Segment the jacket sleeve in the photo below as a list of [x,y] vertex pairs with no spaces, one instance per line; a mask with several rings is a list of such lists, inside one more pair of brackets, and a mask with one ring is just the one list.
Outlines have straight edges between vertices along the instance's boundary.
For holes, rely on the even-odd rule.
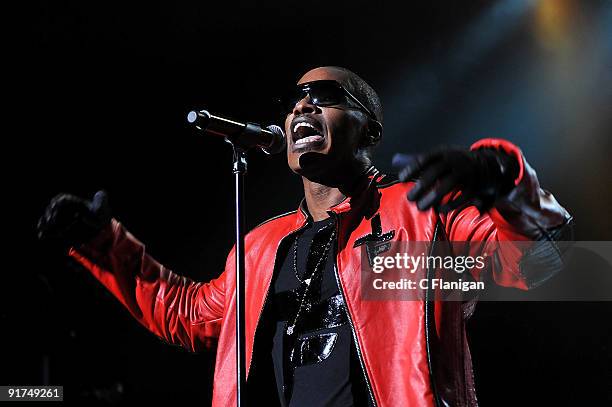
[[[492,209],[482,214],[473,206],[458,209],[441,216],[446,235],[451,242],[469,241],[470,255],[484,254],[489,257],[493,278],[499,285],[524,289],[535,287],[553,275],[559,268],[561,254],[554,241],[566,238],[571,229],[571,216],[555,199],[551,193],[541,188],[535,172],[526,161],[520,149],[510,142],[500,139],[483,139],[472,145],[471,149],[489,148],[501,150],[515,158],[519,165],[519,173],[514,183],[515,187],[504,197],[500,198]],[[476,279],[482,279],[481,275],[476,275]]]
[[213,347],[219,334],[224,311],[225,289],[225,272],[209,283],[199,283],[178,275],[164,267],[146,253],[145,246],[126,230],[120,223],[113,219],[110,225],[92,241],[77,248],[70,248],[69,255],[91,272],[128,310],[145,328],[169,343],[182,346],[191,351],[198,351]]

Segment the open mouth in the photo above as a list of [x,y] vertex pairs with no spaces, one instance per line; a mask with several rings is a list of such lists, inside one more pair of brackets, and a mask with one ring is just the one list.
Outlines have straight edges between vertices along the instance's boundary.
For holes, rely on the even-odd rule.
[[294,121],[292,125],[292,136],[294,147],[299,148],[310,146],[322,143],[324,140],[323,132],[320,127],[319,123],[312,119],[306,118],[299,118]]

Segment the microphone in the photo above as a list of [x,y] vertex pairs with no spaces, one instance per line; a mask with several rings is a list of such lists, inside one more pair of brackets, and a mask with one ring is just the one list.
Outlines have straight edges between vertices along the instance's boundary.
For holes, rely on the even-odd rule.
[[234,144],[245,150],[255,147],[259,148],[267,154],[276,154],[285,150],[286,146],[286,141],[284,132],[279,126],[271,125],[265,128],[258,124],[254,123],[243,123],[222,117],[213,115],[205,110],[188,112],[187,121],[192,124],[199,130],[211,135],[226,138]]

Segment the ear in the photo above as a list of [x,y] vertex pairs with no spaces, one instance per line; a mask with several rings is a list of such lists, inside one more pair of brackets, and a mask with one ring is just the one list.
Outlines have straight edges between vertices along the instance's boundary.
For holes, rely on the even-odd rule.
[[369,120],[368,123],[367,135],[366,140],[367,144],[365,145],[370,146],[375,145],[379,143],[382,137],[382,125],[374,120]]

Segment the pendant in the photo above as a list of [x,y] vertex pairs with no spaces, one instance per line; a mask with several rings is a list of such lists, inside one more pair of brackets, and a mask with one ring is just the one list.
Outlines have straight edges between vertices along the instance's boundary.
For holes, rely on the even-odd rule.
[[311,278],[307,278],[309,279],[305,279],[304,282],[306,285],[309,285],[311,281]]
[[289,326],[286,331],[287,333],[287,335],[291,335],[293,334],[294,326],[294,325],[290,326]]

